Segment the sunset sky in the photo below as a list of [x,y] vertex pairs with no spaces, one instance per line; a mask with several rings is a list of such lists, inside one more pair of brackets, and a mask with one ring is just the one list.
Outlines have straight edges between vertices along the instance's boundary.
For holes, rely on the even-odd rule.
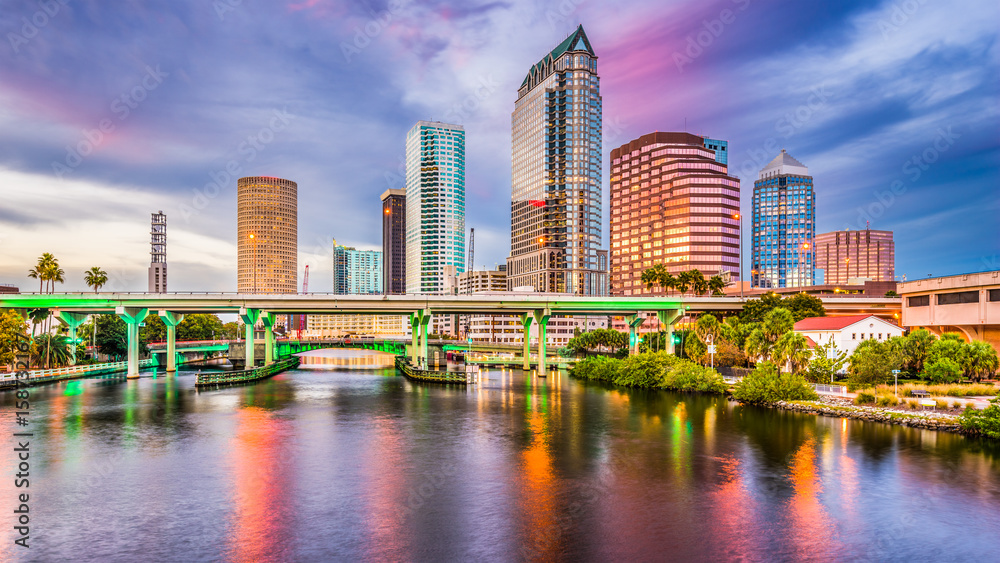
[[171,291],[236,291],[236,176],[267,175],[293,179],[299,186],[299,270],[310,264],[312,291],[331,291],[331,242],[381,249],[380,193],[401,184],[405,132],[419,119],[463,124],[467,132],[467,226],[476,228],[476,267],[503,263],[509,250],[510,194],[510,113],[527,69],[582,23],[597,54],[603,99],[606,207],[608,152],[648,132],[684,130],[730,141],[730,172],[742,179],[743,209],[748,214],[755,175],[783,148],[811,169],[817,193],[817,233],[864,226],[895,231],[897,277],[917,278],[1000,268],[1000,4],[992,0],[855,2],[679,1],[330,1],[270,2],[251,0],[116,2],[51,0],[3,3],[0,26],[0,281],[31,291],[37,284],[24,275],[42,252],[54,252],[68,276],[60,290],[85,290],[82,271],[97,264],[112,274],[108,290],[145,291],[151,211],[168,214],[168,257]]

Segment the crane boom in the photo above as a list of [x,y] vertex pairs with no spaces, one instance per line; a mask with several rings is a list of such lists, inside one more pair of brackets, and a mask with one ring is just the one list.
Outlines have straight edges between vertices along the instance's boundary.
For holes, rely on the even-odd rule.
[[469,251],[466,271],[471,273],[474,269],[474,228],[470,228],[469,239]]

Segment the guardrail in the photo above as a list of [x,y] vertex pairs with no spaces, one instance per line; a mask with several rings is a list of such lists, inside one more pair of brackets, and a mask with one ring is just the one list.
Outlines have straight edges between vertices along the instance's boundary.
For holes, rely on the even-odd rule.
[[469,382],[470,374],[463,372],[457,372],[441,371],[420,369],[413,366],[406,360],[397,356],[395,362],[397,368],[408,378],[419,381],[467,385]]
[[268,378],[281,372],[298,366],[300,361],[299,357],[294,357],[261,367],[252,369],[228,372],[215,372],[199,373],[195,383],[196,387],[221,386],[247,383]]
[[[33,370],[29,371],[29,378],[47,377],[56,376],[82,374],[94,372],[102,372],[127,370],[128,364],[127,360],[120,362],[115,362],[96,364],[90,364],[71,366],[67,366],[42,370]],[[154,359],[146,359],[139,362],[139,367],[147,367],[153,365]],[[3,380],[15,378],[15,372],[7,372],[0,377]]]

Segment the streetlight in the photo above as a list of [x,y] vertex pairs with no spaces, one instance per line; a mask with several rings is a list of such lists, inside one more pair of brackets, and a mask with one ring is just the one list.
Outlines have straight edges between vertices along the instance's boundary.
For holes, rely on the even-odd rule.
[[810,247],[810,243],[806,242],[801,247],[804,252],[800,252],[799,275],[799,286],[802,287],[805,285],[803,279],[805,272],[802,270],[806,270],[804,262],[804,258],[808,256],[808,252]]
[[743,255],[742,232],[742,215],[738,213],[733,216],[738,222],[739,236],[739,248],[740,260],[739,267],[741,275],[740,278],[740,293],[741,301],[744,297],[743,290],[743,282],[742,275],[744,271],[743,268]]

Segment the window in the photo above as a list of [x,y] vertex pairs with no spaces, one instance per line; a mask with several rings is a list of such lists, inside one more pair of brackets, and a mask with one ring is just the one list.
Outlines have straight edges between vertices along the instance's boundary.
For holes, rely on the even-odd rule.
[[962,304],[969,303],[979,303],[979,291],[965,291],[963,292],[937,294],[937,304],[940,305]]
[[907,305],[910,307],[916,307],[929,306],[929,295],[920,296],[910,297],[907,298]]
[[857,340],[857,333],[852,333],[852,340]]
[[995,302],[1000,301],[1000,289],[990,289],[988,299],[990,302]]

